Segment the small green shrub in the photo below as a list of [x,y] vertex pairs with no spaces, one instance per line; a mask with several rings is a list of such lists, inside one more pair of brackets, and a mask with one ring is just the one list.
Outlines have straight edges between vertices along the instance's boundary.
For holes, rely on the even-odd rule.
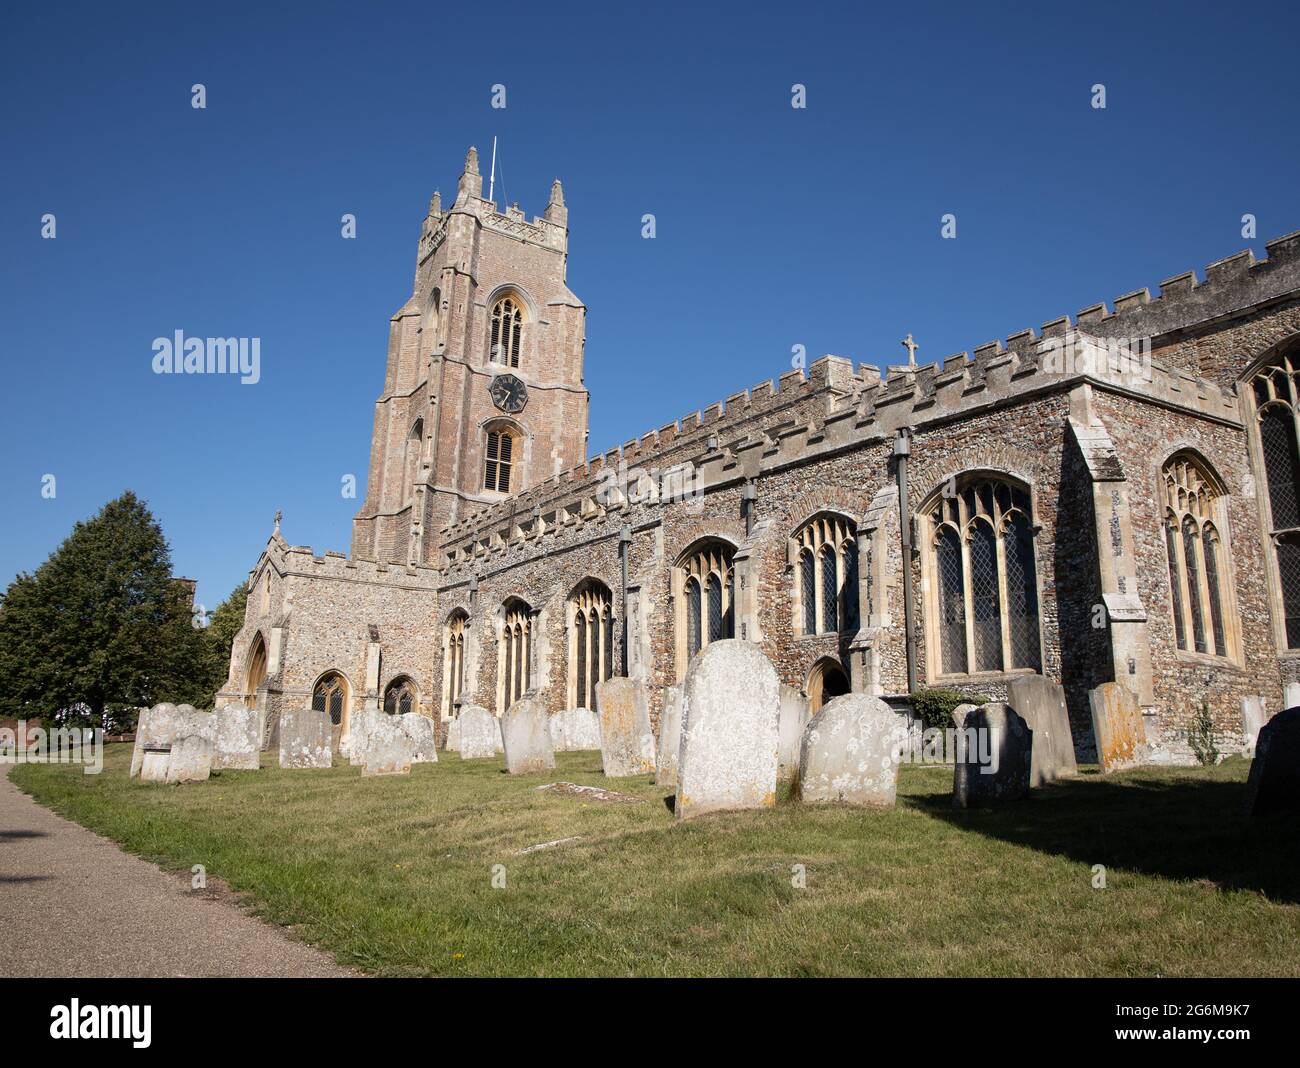
[[1216,764],[1220,755],[1217,745],[1217,730],[1207,702],[1203,701],[1187,732],[1187,739],[1194,754],[1201,765],[1210,766]]
[[951,714],[953,709],[962,704],[966,703],[979,705],[987,702],[988,698],[978,694],[969,694],[952,688],[937,687],[920,690],[912,696],[912,708],[922,721],[926,729],[933,728],[945,729],[954,726]]

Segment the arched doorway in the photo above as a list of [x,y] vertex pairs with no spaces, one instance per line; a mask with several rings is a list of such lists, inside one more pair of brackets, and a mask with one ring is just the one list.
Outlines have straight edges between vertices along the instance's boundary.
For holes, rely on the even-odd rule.
[[837,660],[826,658],[817,663],[810,674],[807,687],[810,714],[815,715],[825,703],[836,697],[850,692],[849,677]]
[[245,705],[252,709],[260,709],[259,691],[267,676],[267,655],[264,641],[260,633],[256,635],[247,662],[248,666],[245,690]]

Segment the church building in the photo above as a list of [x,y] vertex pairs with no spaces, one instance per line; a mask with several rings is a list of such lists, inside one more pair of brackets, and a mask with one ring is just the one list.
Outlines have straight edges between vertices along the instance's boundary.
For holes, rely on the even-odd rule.
[[1300,232],[1269,242],[1265,261],[1246,251],[1137,291],[928,365],[873,366],[830,355],[640,434],[601,456],[587,457],[588,393],[583,382],[585,305],[567,287],[568,212],[558,179],[540,217],[486,200],[473,148],[448,208],[435,195],[421,226],[412,294],[391,319],[385,378],[375,408],[368,481],[347,554],[288,544],[277,525],[251,573],[245,624],[233,643],[229,678],[217,701],[254,704],[265,713],[269,739],[282,709],[312,706],[330,713],[340,745],[360,711],[420,712],[436,720],[440,738],[463,702],[500,712],[531,690],[554,712],[595,705],[596,683],[617,674],[644,679],[656,723],[666,686],[681,682],[692,656],[713,641],[733,637],[760,644],[784,683],[805,693],[813,711],[833,695],[856,690],[893,699],[936,685],[1003,699],[1009,681],[1036,672],[1064,685],[1079,758],[1094,755],[1088,690],[1114,680],[1137,696],[1157,759],[1187,760],[1186,728],[1204,704],[1212,711],[1225,752],[1241,745],[1243,698],[1260,699],[1269,714],[1300,700]]

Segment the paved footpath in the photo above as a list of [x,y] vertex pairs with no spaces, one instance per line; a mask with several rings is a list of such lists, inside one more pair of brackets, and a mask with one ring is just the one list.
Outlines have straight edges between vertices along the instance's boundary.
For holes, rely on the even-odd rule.
[[9,766],[0,766],[0,933],[0,977],[89,977],[276,976],[327,977],[357,975],[317,950],[289,938],[282,930],[250,916],[228,900],[188,890],[188,882],[122,850],[110,841],[56,815],[33,801],[8,780]]

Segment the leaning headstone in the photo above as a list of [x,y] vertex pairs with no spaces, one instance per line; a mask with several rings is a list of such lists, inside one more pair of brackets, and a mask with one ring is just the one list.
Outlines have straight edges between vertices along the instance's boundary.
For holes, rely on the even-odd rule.
[[403,728],[413,744],[412,763],[437,762],[437,752],[434,720],[418,713],[405,713],[400,715]]
[[181,734],[171,745],[166,776],[167,783],[189,783],[205,781],[210,777],[214,753],[214,746],[210,730],[200,729]]
[[1059,778],[1077,774],[1077,764],[1063,687],[1038,674],[1015,679],[1008,687],[1008,703],[1025,721],[1032,733],[1030,788],[1036,788]]
[[645,684],[641,679],[614,677],[597,684],[597,692],[603,772],[608,777],[626,777],[655,772],[655,741],[650,722]]
[[549,726],[550,717],[543,701],[534,695],[525,695],[511,705],[501,718],[501,730],[507,771],[511,774],[531,774],[553,769],[555,765]]
[[1251,756],[1255,753],[1259,732],[1269,719],[1265,706],[1263,697],[1258,696],[1242,697],[1243,743],[1243,755]]
[[1108,682],[1094,688],[1088,693],[1099,764],[1104,774],[1144,764],[1146,759],[1147,740],[1141,710],[1135,697],[1129,689],[1118,683]]
[[798,775],[803,734],[810,718],[808,700],[802,692],[782,683],[780,687],[779,754],[779,778],[790,778]]
[[240,705],[227,705],[215,710],[215,744],[211,766],[213,770],[232,769],[257,770],[260,766],[261,730],[262,720],[257,710]]
[[281,768],[300,769],[313,769],[330,768],[332,764],[332,726],[329,715],[324,711],[286,708],[281,712],[279,728],[279,762]]
[[877,697],[857,693],[834,697],[808,722],[803,735],[798,766],[800,800],[807,802],[830,801],[859,805],[892,806],[895,802],[899,770],[908,739],[908,719]]
[[[155,753],[169,748],[177,733],[178,707],[170,703],[161,703],[140,712],[138,716],[130,775],[133,778],[141,774],[147,748]],[[159,763],[155,757],[153,764]]]
[[1275,813],[1300,813],[1300,707],[1292,707],[1273,716],[1260,730],[1247,784],[1247,815],[1251,817],[1263,816]]
[[496,716],[481,706],[467,704],[462,706],[459,717],[461,725],[459,753],[462,759],[487,759],[497,756],[500,737],[500,729]]
[[368,723],[362,760],[362,776],[408,775],[415,755],[416,744],[405,728],[401,715],[379,713]]
[[1024,798],[1029,790],[1032,753],[1032,736],[1027,724],[1008,704],[992,701],[966,712],[957,733],[954,775],[953,806],[963,808],[1006,803]]
[[171,744],[148,743],[141,747],[141,765],[139,771],[139,776],[142,782],[166,783],[170,762]]
[[677,779],[681,732],[681,709],[682,689],[681,685],[671,685],[664,688],[663,707],[660,719],[660,732],[656,764],[655,781],[657,785],[676,786]]
[[447,726],[445,738],[445,749],[450,752],[458,752],[460,747],[460,735],[461,731],[459,713],[447,722]]
[[709,644],[692,662],[683,685],[682,731],[675,810],[678,820],[718,810],[771,807],[775,805],[778,766],[780,698],[777,672],[757,644],[737,639],[724,639]]

